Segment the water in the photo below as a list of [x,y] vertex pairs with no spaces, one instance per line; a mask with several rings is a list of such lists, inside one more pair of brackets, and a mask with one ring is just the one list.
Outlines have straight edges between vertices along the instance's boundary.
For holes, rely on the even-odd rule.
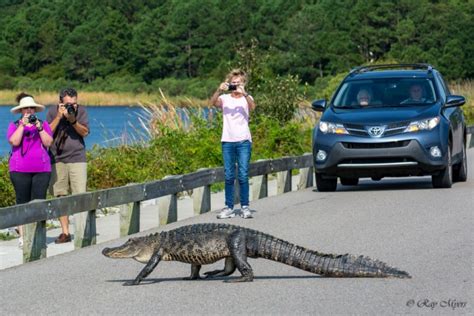
[[[93,145],[97,145],[105,147],[115,146],[121,144],[130,144],[140,140],[148,140],[148,136],[140,120],[147,125],[149,119],[145,110],[140,107],[112,106],[86,106],[88,112],[90,133],[85,139],[87,149],[91,149]],[[7,156],[11,148],[6,138],[6,134],[9,123],[18,119],[20,115],[14,115],[10,113],[11,106],[0,106],[0,157]],[[42,120],[46,118],[47,108],[45,111],[38,113],[38,117]]]

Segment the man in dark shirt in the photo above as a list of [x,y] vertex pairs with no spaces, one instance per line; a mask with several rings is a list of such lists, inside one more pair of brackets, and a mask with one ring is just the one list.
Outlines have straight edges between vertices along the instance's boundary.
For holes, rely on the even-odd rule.
[[[85,108],[77,103],[77,93],[75,89],[71,88],[66,88],[61,91],[59,97],[60,103],[56,106],[50,106],[46,118],[52,129],[54,142],[50,149],[51,154],[52,168],[51,184],[52,194],[56,197],[66,196],[70,193],[74,194],[86,192],[87,176],[86,152],[84,139],[89,133],[89,127],[88,116]],[[67,215],[60,217],[62,232],[54,243],[63,243],[72,241],[69,231],[69,219]]]

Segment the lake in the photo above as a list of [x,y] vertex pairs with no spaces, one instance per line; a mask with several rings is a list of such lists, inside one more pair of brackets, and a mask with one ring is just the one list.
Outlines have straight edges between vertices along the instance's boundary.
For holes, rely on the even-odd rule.
[[[140,107],[114,106],[86,106],[89,118],[90,134],[85,139],[87,149],[91,149],[93,145],[97,145],[105,147],[114,146],[125,143],[129,144],[141,140],[147,140],[148,136],[140,121],[142,121],[147,125],[149,118],[145,110]],[[0,135],[3,135],[0,139],[0,158],[8,154],[11,148],[6,138],[7,127],[10,122],[19,119],[20,115],[14,115],[10,113],[11,106],[0,106]],[[38,113],[38,117],[42,120],[46,118],[47,108],[45,111]]]

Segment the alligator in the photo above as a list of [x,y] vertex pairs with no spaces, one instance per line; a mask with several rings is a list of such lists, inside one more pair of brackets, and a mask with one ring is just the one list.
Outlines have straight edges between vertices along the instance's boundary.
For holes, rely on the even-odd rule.
[[106,257],[115,258],[132,258],[146,265],[134,280],[123,285],[137,285],[153,271],[160,261],[178,261],[191,264],[191,276],[183,279],[192,280],[201,279],[199,272],[202,265],[209,264],[225,259],[224,269],[205,272],[206,278],[228,276],[234,273],[237,268],[241,274],[241,278],[225,280],[228,282],[250,282],[254,279],[253,271],[246,258],[263,258],[272,260],[323,276],[332,277],[377,277],[412,278],[408,273],[389,266],[385,263],[362,256],[326,254],[301,247],[259,231],[243,227],[227,224],[206,223],[190,225],[141,237],[131,238],[121,246],[113,248],[104,248],[102,252]]

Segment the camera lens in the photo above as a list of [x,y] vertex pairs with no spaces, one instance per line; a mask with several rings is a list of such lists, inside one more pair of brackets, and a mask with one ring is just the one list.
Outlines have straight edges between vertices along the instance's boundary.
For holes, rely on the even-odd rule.
[[228,90],[231,91],[235,91],[237,89],[237,85],[231,84],[228,85]]
[[66,109],[69,115],[70,114],[75,114],[75,112],[74,105],[70,103],[66,103],[68,104],[65,104]]
[[31,114],[28,118],[30,124],[35,124],[37,121],[38,120],[36,116],[32,114],[32,116]]

